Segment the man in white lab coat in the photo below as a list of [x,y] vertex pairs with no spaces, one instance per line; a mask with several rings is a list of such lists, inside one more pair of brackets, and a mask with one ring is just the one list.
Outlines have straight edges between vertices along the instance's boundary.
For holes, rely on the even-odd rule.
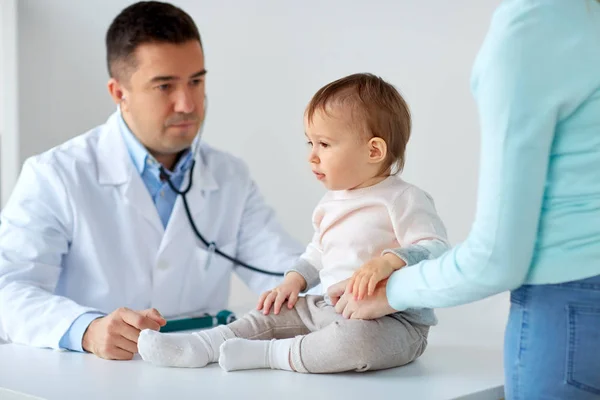
[[141,329],[159,329],[169,317],[222,309],[227,305],[231,273],[235,271],[256,293],[273,287],[279,278],[244,269],[216,254],[195,237],[181,199],[169,185],[168,179],[181,190],[193,182],[187,196],[192,216],[200,232],[223,252],[269,271],[282,272],[293,265],[303,248],[286,234],[276,220],[273,211],[265,204],[244,163],[228,154],[213,149],[200,140],[201,126],[205,116],[205,68],[201,39],[193,20],[182,10],[166,3],[140,2],[126,8],[111,22],[106,38],[110,94],[119,108],[103,125],[25,162],[19,180],[0,219],[0,339],[34,346],[87,351],[108,359],[131,359],[137,351],[137,339]]

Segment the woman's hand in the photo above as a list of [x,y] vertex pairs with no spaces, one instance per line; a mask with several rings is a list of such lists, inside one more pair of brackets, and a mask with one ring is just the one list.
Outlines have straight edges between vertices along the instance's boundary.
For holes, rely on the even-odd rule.
[[[335,308],[336,312],[341,313],[345,318],[354,319],[365,319],[367,320],[379,318],[396,312],[398,311],[390,306],[387,297],[386,290],[387,278],[377,284],[372,295],[369,296],[362,300],[356,300],[352,294],[347,292],[341,295],[335,304]],[[333,294],[339,293],[339,288],[338,291],[332,291]]]

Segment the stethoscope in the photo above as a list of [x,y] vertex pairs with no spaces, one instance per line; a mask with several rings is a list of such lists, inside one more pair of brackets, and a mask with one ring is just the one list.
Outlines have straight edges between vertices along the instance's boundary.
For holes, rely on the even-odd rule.
[[[215,242],[209,242],[200,232],[197,227],[191,214],[187,198],[187,194],[190,190],[192,186],[194,166],[195,166],[195,158],[193,158],[190,165],[189,179],[186,188],[182,190],[177,189],[170,179],[169,175],[161,164],[160,171],[161,175],[164,176],[169,186],[176,194],[181,196],[186,214],[191,227],[197,238],[206,246],[209,253],[205,266],[209,266],[212,254],[216,254],[230,261],[235,264],[259,273],[272,276],[284,276],[284,273],[270,271],[252,266],[236,258],[222,252],[217,246]],[[198,136],[199,141],[201,138],[204,123],[203,121]],[[205,114],[206,116],[207,103],[205,98]]]

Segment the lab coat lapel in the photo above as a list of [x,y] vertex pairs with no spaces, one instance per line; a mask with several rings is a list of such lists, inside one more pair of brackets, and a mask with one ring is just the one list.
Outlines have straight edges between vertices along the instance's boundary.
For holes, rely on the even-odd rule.
[[[218,185],[212,172],[207,164],[203,163],[203,157],[199,153],[195,159],[195,164],[192,185],[186,196],[190,211],[196,225],[203,235],[205,235],[207,240],[211,241],[210,232],[202,232],[201,218],[211,214],[211,210],[207,210],[207,197],[210,192],[218,189]],[[197,242],[196,236],[191,227],[185,209],[182,196],[179,195],[176,201],[166,229],[160,251],[161,252],[172,243],[179,243],[190,238]],[[188,172],[179,189],[183,190],[187,187],[190,177]],[[183,240],[182,235],[189,235]]]
[[154,230],[162,236],[164,231],[158,212],[146,187],[141,177],[135,168],[128,152],[120,131],[117,111],[109,119],[105,125],[98,141],[98,180],[101,185],[110,185],[119,186],[125,203],[136,213],[140,214],[147,220]]

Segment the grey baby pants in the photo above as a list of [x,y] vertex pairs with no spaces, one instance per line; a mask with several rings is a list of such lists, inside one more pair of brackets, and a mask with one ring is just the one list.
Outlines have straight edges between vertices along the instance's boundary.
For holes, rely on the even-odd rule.
[[306,373],[331,373],[347,371],[363,371],[385,369],[404,365],[413,361],[423,353],[426,347],[429,327],[409,322],[399,313],[373,320],[354,320],[346,319],[335,311],[334,307],[326,302],[323,296],[309,296],[299,298],[294,308],[290,310],[285,303],[277,316],[273,312],[266,316],[260,311],[254,310],[238,320],[228,325],[238,338],[261,340],[294,338],[290,356],[291,364],[295,371]]

